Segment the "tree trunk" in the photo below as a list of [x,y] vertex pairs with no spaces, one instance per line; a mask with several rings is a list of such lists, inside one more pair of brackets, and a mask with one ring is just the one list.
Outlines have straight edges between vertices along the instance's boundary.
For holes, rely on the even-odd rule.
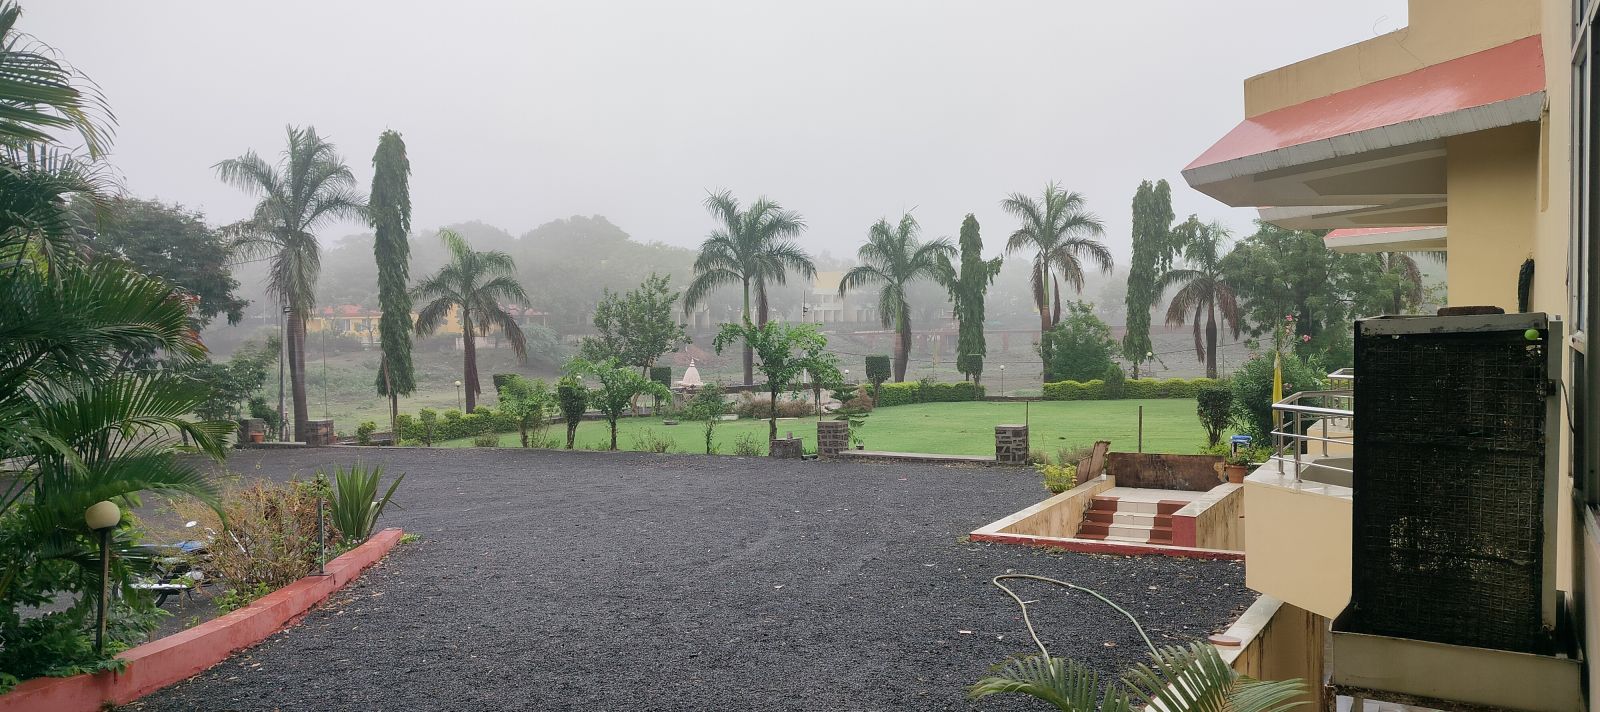
[[617,450],[617,419],[614,417],[608,419],[610,432],[610,450],[615,451]]
[[1050,304],[1050,277],[1048,268],[1044,268],[1042,282],[1044,291],[1038,304],[1040,320],[1040,332],[1039,343],[1042,366],[1042,379],[1045,383],[1050,381],[1050,350],[1048,340],[1045,335],[1051,327]]
[[907,312],[907,305],[902,304],[897,307],[895,345],[894,378],[895,382],[904,382],[909,358],[911,334],[910,318]]
[[771,391],[771,410],[769,414],[769,449],[771,441],[776,439],[777,430],[776,426],[777,410],[778,390],[774,387]]
[[1132,365],[1132,379],[1136,380],[1140,378],[1140,367],[1141,361],[1136,359]]
[[[742,349],[742,359],[744,383],[748,385],[753,384],[753,350],[747,340]],[[750,283],[746,278],[743,282],[743,310],[742,317],[744,321],[751,321]]]
[[471,321],[463,309],[462,318],[463,342],[463,387],[465,395],[465,413],[469,414],[475,411],[476,401],[476,395],[479,390],[476,364],[475,343]]
[[399,445],[399,435],[397,429],[398,401],[394,390],[386,355],[380,359],[385,388],[389,403],[392,445]]
[[297,305],[292,304],[288,327],[289,364],[293,407],[294,428],[293,433],[296,441],[305,442],[308,431],[307,424],[309,418],[305,377],[304,348],[305,320],[303,315],[304,311]]
[[567,422],[566,441],[566,449],[574,449],[575,438],[575,434],[578,426],[578,422]]
[[1208,305],[1207,319],[1205,328],[1206,370],[1207,378],[1217,379],[1217,327],[1215,319],[1215,304]]

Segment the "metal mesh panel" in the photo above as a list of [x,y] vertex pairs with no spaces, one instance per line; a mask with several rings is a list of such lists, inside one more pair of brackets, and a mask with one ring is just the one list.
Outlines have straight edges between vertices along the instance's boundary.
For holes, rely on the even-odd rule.
[[1352,629],[1372,634],[1525,652],[1541,652],[1549,646],[1541,615],[1544,538],[1545,340],[1528,341],[1521,331],[1357,335],[1355,394]]

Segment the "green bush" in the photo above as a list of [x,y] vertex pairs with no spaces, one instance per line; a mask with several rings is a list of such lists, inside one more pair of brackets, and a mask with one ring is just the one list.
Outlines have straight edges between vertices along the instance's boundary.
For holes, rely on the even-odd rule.
[[375,422],[371,421],[363,421],[358,427],[356,431],[356,439],[358,445],[367,446],[372,444],[372,437],[375,432],[377,427]]
[[475,413],[464,415],[453,409],[445,411],[443,421],[435,421],[432,410],[423,409],[415,422],[406,415],[396,419],[399,438],[419,440],[428,445],[437,440],[449,440],[518,431],[518,418],[509,413],[499,412],[481,406]]
[[[1232,411],[1234,422],[1244,431],[1254,437],[1256,442],[1263,443],[1269,439],[1265,436],[1272,430],[1271,395],[1273,376],[1273,356],[1270,351],[1255,356],[1242,365],[1231,377]],[[1286,355],[1282,358],[1283,378],[1283,392],[1285,396],[1300,391],[1321,389],[1324,383],[1322,370],[1294,355]]]
[[880,394],[876,401],[876,406],[881,407],[927,402],[960,402],[981,400],[985,392],[985,387],[969,382],[942,383],[926,381],[883,384],[880,388]]
[[1119,399],[1124,397],[1126,377],[1120,366],[1113,363],[1106,371],[1104,378],[1106,398],[1111,399]]
[[424,445],[430,447],[433,445],[435,433],[437,429],[437,413],[430,409],[421,409],[418,414],[419,426],[418,432],[412,436],[420,440]]
[[[405,474],[396,477],[385,492],[379,497],[379,485],[383,469],[381,465],[368,468],[358,463],[347,469],[341,466],[336,468],[332,480],[334,485],[329,500],[329,513],[333,523],[347,544],[352,546],[369,538],[377,520],[391,500]],[[320,469],[317,474],[320,479],[327,476]]]
[[1061,381],[1043,384],[1043,399],[1061,401],[1106,400],[1105,383],[1102,379],[1094,379],[1086,382],[1068,381]]
[[878,398],[877,389],[892,376],[891,356],[885,355],[867,355],[865,359],[865,373],[867,381],[874,385],[874,399]]
[[1219,445],[1221,436],[1231,417],[1232,392],[1228,387],[1221,385],[1207,385],[1197,392],[1197,414],[1208,435],[1208,445],[1212,447]]
[[566,426],[566,449],[573,449],[575,440],[576,430],[588,406],[588,391],[577,378],[568,374],[557,382],[557,402]]

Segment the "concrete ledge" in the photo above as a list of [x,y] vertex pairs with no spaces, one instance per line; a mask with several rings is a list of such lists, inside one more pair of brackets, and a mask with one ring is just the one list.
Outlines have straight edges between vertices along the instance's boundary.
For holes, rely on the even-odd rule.
[[956,464],[986,466],[998,466],[1002,465],[994,457],[988,456],[915,453],[858,450],[847,450],[839,452],[837,457],[842,459],[871,462],[888,462],[930,464]]
[[1245,555],[1241,552],[1172,546],[1156,544],[1126,542],[985,532],[980,531],[969,534],[969,540],[987,542],[1046,547],[1079,553],[1138,556],[1143,555],[1160,555],[1187,558],[1223,560],[1245,560]]
[[255,645],[299,617],[356,578],[365,569],[384,557],[398,542],[403,531],[391,527],[372,536],[367,542],[325,564],[327,575],[303,578],[259,599],[249,605],[195,627],[128,650],[119,656],[128,663],[122,672],[106,672],[58,678],[44,677],[26,681],[0,697],[0,712],[26,712],[44,710],[55,712],[97,712],[111,705],[123,705],[162,688],[188,678],[226,659],[231,653]]

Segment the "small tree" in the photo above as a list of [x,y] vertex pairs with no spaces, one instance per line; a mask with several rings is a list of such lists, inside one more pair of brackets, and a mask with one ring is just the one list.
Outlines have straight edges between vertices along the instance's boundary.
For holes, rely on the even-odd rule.
[[976,383],[980,383],[986,349],[984,330],[986,292],[1001,269],[1001,258],[983,259],[979,225],[973,214],[967,214],[961,226],[959,241],[960,259],[959,271],[953,263],[945,265],[945,272],[956,275],[953,281],[947,285],[958,321],[958,336],[956,366],[966,379]]
[[1229,387],[1218,385],[1211,385],[1203,388],[1197,392],[1197,414],[1207,433],[1209,446],[1216,446],[1220,441],[1223,432],[1232,416],[1231,409],[1233,397]]
[[821,351],[826,345],[826,339],[810,324],[790,325],[778,322],[757,326],[747,320],[742,324],[723,324],[714,342],[715,349],[720,355],[726,346],[741,341],[750,346],[760,362],[757,368],[767,379],[766,383],[771,399],[771,409],[769,423],[769,441],[776,438],[777,401],[779,393],[787,390],[792,382],[810,365],[815,365],[808,355]]
[[610,431],[610,450],[617,450],[617,434],[618,422],[623,412],[629,408],[634,398],[640,395],[647,394],[670,398],[670,392],[665,386],[650,380],[644,375],[613,359],[595,363],[575,358],[569,365],[570,372],[592,375],[600,382],[600,386],[589,391],[590,400],[606,417]]
[[1040,352],[1045,356],[1046,382],[1065,380],[1084,381],[1103,378],[1115,365],[1112,356],[1117,347],[1109,327],[1094,314],[1092,306],[1081,301],[1072,301],[1067,304],[1067,313],[1060,323],[1045,333]]
[[497,373],[495,379],[500,382],[498,389],[499,409],[516,419],[522,447],[530,447],[530,430],[537,434],[543,429],[545,415],[556,397],[542,379],[530,379],[513,374],[503,379]]
[[670,277],[652,273],[638,288],[622,294],[606,291],[595,311],[593,321],[597,335],[583,338],[580,357],[593,364],[614,358],[624,365],[636,367],[647,373],[661,355],[675,351],[688,340],[685,326],[673,318],[674,308],[681,293],[670,290]]
[[865,359],[866,379],[873,385],[873,397],[875,401],[879,398],[879,391],[881,384],[889,379],[891,375],[891,357],[887,355],[867,355]]
[[435,430],[438,416],[436,411],[427,408],[419,410],[419,419],[422,429],[422,440],[425,446],[431,447],[433,443]]
[[714,442],[714,430],[721,416],[726,413],[727,407],[722,388],[716,384],[706,384],[700,388],[688,402],[686,410],[688,419],[704,419],[705,455],[717,454]]
[[588,393],[576,376],[570,374],[561,378],[557,385],[557,402],[566,426],[566,449],[573,449],[577,428],[588,408]]

